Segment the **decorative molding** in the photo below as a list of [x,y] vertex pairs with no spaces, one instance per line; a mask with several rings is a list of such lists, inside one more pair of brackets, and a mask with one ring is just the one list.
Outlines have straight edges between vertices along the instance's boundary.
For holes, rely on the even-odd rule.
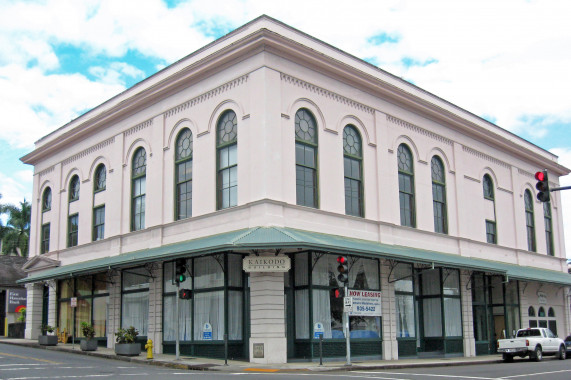
[[139,131],[148,127],[152,125],[153,123],[153,118],[150,119],[139,124],[123,132],[124,136],[125,137],[126,137],[135,133],[139,132]]
[[214,89],[202,94],[168,110],[164,113],[164,117],[167,118],[172,116],[191,107],[193,107],[213,97],[221,94],[231,89],[243,84],[247,82],[249,75],[247,74],[224,84]]
[[464,174],[464,178],[475,182],[480,183],[481,181],[479,179],[475,178],[465,175]]
[[249,119],[250,118],[250,114],[247,114],[243,116],[242,119],[243,120]]
[[519,168],[518,167],[518,172],[519,174],[530,178],[535,179],[535,175],[534,174]]
[[92,153],[97,151],[109,145],[114,143],[115,136],[110,138],[89,148],[84,150],[79,153],[68,158],[62,161],[62,166],[65,166]]
[[462,147],[464,151],[480,158],[496,164],[497,165],[501,166],[507,169],[511,169],[509,168],[512,166],[505,162],[483,153],[476,150],[463,145]]
[[309,83],[299,79],[283,73],[280,73],[281,79],[286,82],[303,88],[317,94],[328,98],[352,107],[364,112],[371,114],[374,114],[375,110],[372,108],[361,103],[355,101],[333,92]]
[[288,120],[290,119],[290,116],[286,114],[282,113],[281,112],[281,117]]
[[52,166],[38,173],[38,175],[40,179],[44,176],[48,174],[53,172],[55,170],[55,166]]
[[513,194],[513,191],[499,187],[496,188],[500,191],[501,191],[505,192],[509,194]]
[[409,129],[415,132],[426,136],[451,146],[453,145],[453,140],[447,138],[443,136],[427,130],[423,128],[387,114],[386,117],[388,121],[399,126]]

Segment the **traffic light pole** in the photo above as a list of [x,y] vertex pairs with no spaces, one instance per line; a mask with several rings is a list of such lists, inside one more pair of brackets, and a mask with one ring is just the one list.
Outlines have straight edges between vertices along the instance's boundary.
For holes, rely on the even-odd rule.
[[571,189],[571,186],[566,186],[562,187],[554,188],[550,189],[551,192],[564,190],[568,190]]
[[[344,311],[343,315],[345,320],[346,340],[346,366],[351,366],[351,362],[350,341],[350,328],[349,313],[344,310]],[[348,295],[348,289],[347,282],[344,288],[344,296],[347,297]]]
[[177,292],[175,298],[176,299],[175,306],[175,325],[176,347],[176,359],[174,360],[180,360],[179,334],[180,328],[179,323],[180,325],[179,316],[179,297],[180,284],[177,280]]

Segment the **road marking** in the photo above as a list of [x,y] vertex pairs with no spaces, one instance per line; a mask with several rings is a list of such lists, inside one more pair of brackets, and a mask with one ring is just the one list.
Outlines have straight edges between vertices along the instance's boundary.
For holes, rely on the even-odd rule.
[[24,380],[45,379],[55,379],[76,378],[80,378],[101,377],[109,377],[116,376],[116,374],[96,374],[92,375],[79,375],[59,376],[55,376],[49,377],[43,376],[39,377],[33,376],[35,377],[27,377],[9,378],[5,380]]
[[428,374],[422,373],[424,374],[416,373],[409,373],[387,372],[379,372],[359,371],[355,371],[353,372],[365,373],[382,374],[389,375],[393,374],[398,375],[421,376],[426,377],[436,377],[455,378],[459,378],[459,377],[467,379],[491,380],[494,380],[498,378],[480,377],[476,377],[460,375],[448,375],[432,374]]
[[531,373],[522,375],[518,375],[506,376],[502,377],[502,379],[514,378],[528,376],[532,376],[557,373],[567,372],[571,372],[571,370],[560,370],[558,371],[554,371],[535,373]]
[[38,358],[24,356],[13,354],[4,353],[0,352],[0,354],[12,357],[16,357],[17,358],[33,360],[43,362],[54,364],[62,364],[62,363],[49,360],[41,359],[36,359]]
[[21,363],[17,363],[15,364],[0,364],[0,367],[13,366],[23,366],[21,365],[30,366],[41,366],[46,364],[35,364]]
[[273,369],[255,368],[245,368],[244,371],[264,372],[277,372],[280,370],[278,369]]

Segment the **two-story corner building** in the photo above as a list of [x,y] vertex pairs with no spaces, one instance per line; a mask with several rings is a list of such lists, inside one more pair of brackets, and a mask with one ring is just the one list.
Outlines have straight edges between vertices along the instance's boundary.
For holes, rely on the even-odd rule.
[[[553,188],[568,171],[554,155],[438,97],[327,44],[264,15],[186,57],[42,138],[22,161],[34,166],[33,211],[30,258],[26,265],[28,297],[27,338],[35,337],[43,321],[77,337],[81,321],[92,323],[102,344],[114,347],[114,333],[121,327],[136,326],[142,340],[153,339],[157,352],[174,353],[177,333],[183,355],[222,357],[227,335],[230,358],[270,363],[318,358],[319,335],[323,336],[324,356],[344,358],[343,300],[330,291],[339,287],[336,258],[341,254],[349,259],[348,287],[356,295],[349,323],[352,356],[390,359],[443,355],[471,356],[496,352],[496,340],[524,326],[547,326],[560,335],[571,333],[570,298],[571,277],[567,272],[560,193],[553,193],[548,204],[537,201],[533,172],[546,168]],[[184,260],[182,289],[190,289],[191,299],[179,299],[179,330],[175,329],[177,287],[173,276],[176,260]]]

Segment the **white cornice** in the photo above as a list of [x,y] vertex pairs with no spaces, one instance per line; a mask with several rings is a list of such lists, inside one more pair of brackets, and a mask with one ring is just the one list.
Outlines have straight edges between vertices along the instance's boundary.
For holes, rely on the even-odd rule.
[[556,162],[556,156],[499,127],[484,120],[465,110],[357,58],[266,16],[262,16],[231,33],[213,42],[102,104],[38,141],[35,150],[22,158],[25,163],[34,164],[95,132],[135,114],[155,103],[258,53],[265,51],[295,62],[375,96],[428,118],[521,159],[560,175],[568,174],[569,170]]

